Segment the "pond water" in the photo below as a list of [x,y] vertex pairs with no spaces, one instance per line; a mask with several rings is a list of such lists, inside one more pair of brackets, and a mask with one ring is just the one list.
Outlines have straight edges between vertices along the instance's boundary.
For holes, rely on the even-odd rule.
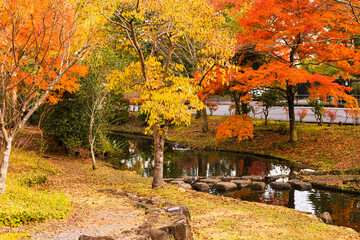
[[[293,171],[299,171],[294,167],[285,165],[275,160],[271,160],[249,155],[216,151],[202,151],[186,150],[178,146],[174,146],[167,144],[165,148],[164,165],[164,178],[174,178],[188,176],[203,176],[207,177],[218,176],[226,176],[239,177],[247,175],[252,175],[273,176],[284,174],[289,174]],[[299,191],[293,189],[289,191],[281,191],[273,190],[267,183],[265,191],[253,191],[250,189],[239,190],[231,193],[219,193],[212,189],[210,193],[217,195],[222,195],[248,201],[252,201],[275,205],[283,206],[302,211],[306,211],[318,215],[324,212],[329,212],[335,224],[342,226],[350,227],[360,232],[360,196],[314,189],[310,191]],[[114,143],[122,148],[122,155],[108,159],[112,164],[123,170],[132,170],[143,176],[152,176],[153,172],[153,149],[152,140],[143,137],[120,135],[112,135]],[[280,179],[276,181],[285,181],[288,179]]]

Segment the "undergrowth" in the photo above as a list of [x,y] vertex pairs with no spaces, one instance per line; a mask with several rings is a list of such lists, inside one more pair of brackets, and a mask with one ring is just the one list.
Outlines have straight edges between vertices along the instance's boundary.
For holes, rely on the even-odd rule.
[[40,158],[34,153],[16,149],[11,156],[10,165],[5,194],[0,195],[0,226],[9,226],[13,227],[18,226],[21,224],[31,224],[45,221],[51,219],[62,219],[68,215],[71,209],[71,205],[70,202],[63,194],[51,191],[44,190],[49,175],[53,174],[57,174],[58,170],[53,167],[50,163]]

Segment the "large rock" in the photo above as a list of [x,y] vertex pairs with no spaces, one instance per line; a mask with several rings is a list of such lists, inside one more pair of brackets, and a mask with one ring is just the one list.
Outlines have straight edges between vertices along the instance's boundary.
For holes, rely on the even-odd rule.
[[328,213],[330,212],[325,212],[321,214],[320,214],[319,218],[325,223],[328,224],[332,224],[333,222],[330,214]]
[[196,182],[192,185],[193,189],[204,192],[208,192],[210,188],[208,184],[204,182]]
[[265,190],[265,188],[266,184],[263,182],[253,182],[250,184],[250,188],[253,190],[256,190],[261,191]]
[[264,177],[260,175],[250,175],[248,176],[242,176],[241,179],[249,180],[254,181],[263,181],[264,179]]
[[274,182],[270,183],[270,185],[273,189],[278,190],[289,190],[291,189],[291,185],[289,183],[281,182]]
[[203,179],[200,179],[200,182],[206,183],[208,184],[210,188],[214,186],[216,184],[220,182],[221,182],[221,180],[216,178],[207,178]]
[[250,180],[232,180],[231,182],[236,184],[238,188],[239,189],[248,188],[250,186],[251,182]]
[[224,192],[237,190],[237,188],[238,188],[236,184],[231,182],[220,182],[216,184],[215,187],[216,190]]

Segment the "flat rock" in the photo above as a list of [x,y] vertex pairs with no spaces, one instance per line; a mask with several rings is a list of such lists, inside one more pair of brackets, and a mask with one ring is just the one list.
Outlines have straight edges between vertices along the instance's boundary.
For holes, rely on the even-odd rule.
[[231,182],[236,184],[238,188],[238,189],[247,188],[250,186],[251,182],[250,180],[232,180]]
[[206,178],[204,179],[200,179],[200,182],[206,183],[210,186],[208,187],[212,187],[219,182],[221,182],[221,180],[216,178],[212,179],[214,178]]
[[250,175],[248,176],[242,176],[241,179],[249,180],[254,181],[263,181],[264,179],[264,177],[260,175]]
[[217,178],[221,179],[222,181],[226,181],[239,180],[242,178],[238,177],[234,177],[222,176]]
[[225,192],[228,191],[233,191],[237,189],[238,188],[236,184],[231,182],[220,182],[216,184],[215,187],[216,190]]
[[184,183],[186,182],[178,180],[174,180],[169,183],[173,184],[180,185],[182,184],[186,184]]
[[289,183],[281,182],[274,182],[270,183],[270,185],[273,189],[278,190],[289,190],[291,189],[291,185]]
[[261,191],[265,189],[266,184],[263,182],[253,182],[250,184],[250,188],[253,190],[257,190]]
[[299,190],[311,190],[312,188],[312,184],[307,182],[297,181],[298,182],[293,182],[295,183],[291,184],[294,189]]
[[186,176],[188,177],[184,177],[184,182],[187,183],[192,183],[198,180],[200,178],[196,176]]
[[288,178],[289,176],[285,174],[280,174],[282,175],[278,175],[268,176],[264,178],[271,181],[275,181],[282,178]]
[[208,192],[210,188],[208,184],[204,182],[197,182],[193,184],[192,187],[193,189],[204,192]]

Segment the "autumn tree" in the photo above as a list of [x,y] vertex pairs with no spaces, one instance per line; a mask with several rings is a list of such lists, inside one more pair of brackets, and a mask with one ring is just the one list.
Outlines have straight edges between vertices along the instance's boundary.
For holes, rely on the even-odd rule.
[[65,90],[72,91],[78,87],[75,75],[84,75],[86,71],[82,66],[76,64],[89,47],[86,36],[81,39],[77,31],[81,27],[78,22],[76,7],[67,1],[49,0],[1,0],[0,5],[0,40],[0,76],[1,80],[0,101],[0,123],[2,144],[1,148],[0,187],[0,193],[4,193],[10,154],[13,140],[18,131],[23,128],[28,119],[39,107],[44,101],[55,102]]
[[333,7],[322,1],[306,0],[302,1],[292,0],[287,1],[281,0],[266,0],[256,1],[236,1],[247,9],[245,14],[237,20],[243,31],[238,37],[239,44],[247,45],[252,44],[269,60],[258,69],[248,68],[243,68],[243,78],[248,79],[252,86],[256,88],[266,87],[270,89],[275,89],[281,93],[287,101],[290,126],[290,142],[297,142],[297,134],[295,122],[294,100],[298,87],[302,84],[307,83],[311,86],[309,90],[311,100],[320,98],[324,100],[329,96],[333,96],[333,105],[340,99],[346,100],[354,109],[358,107],[356,100],[345,93],[346,88],[334,82],[334,77],[325,76],[320,73],[310,74],[302,68],[307,65],[328,65],[336,68],[338,76],[346,76],[359,70],[359,64],[357,50],[353,48],[351,38],[358,30],[358,25],[350,22],[346,16],[335,11],[325,10]]
[[200,110],[203,106],[195,94],[197,88],[194,79],[185,74],[185,66],[174,59],[180,43],[186,42],[185,39],[190,39],[194,42],[200,42],[209,37],[208,33],[215,27],[213,23],[218,21],[219,15],[210,5],[199,0],[191,1],[179,0],[159,1],[155,0],[143,1],[122,0],[108,5],[104,2],[103,14],[109,22],[118,27],[119,40],[128,44],[137,56],[137,61],[133,62],[123,71],[114,71],[109,80],[111,89],[124,92],[136,91],[145,100],[141,107],[141,111],[148,114],[148,131],[152,131],[154,136],[154,169],[153,188],[163,188],[163,159],[164,143],[167,133],[168,126],[172,124],[189,123],[191,116],[187,106],[183,104],[186,100],[190,102],[190,106]]

